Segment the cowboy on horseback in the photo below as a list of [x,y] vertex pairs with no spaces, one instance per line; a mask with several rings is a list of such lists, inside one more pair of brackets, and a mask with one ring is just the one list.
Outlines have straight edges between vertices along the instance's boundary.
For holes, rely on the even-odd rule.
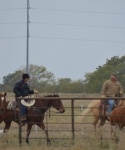
[[[114,97],[118,94],[120,94],[120,96],[123,96],[123,88],[120,82],[118,80],[117,82],[116,74],[112,73],[110,77],[110,79],[105,81],[102,87],[101,93],[102,97]],[[109,104],[108,109],[108,119],[109,119],[111,111],[113,110],[114,105],[115,101],[113,99],[109,99],[108,102],[108,106]]]
[[[16,82],[15,86],[14,84],[13,92],[15,93],[16,100],[18,103],[18,98],[24,97],[29,95],[30,94],[38,93],[38,91],[34,90],[30,90],[30,88],[28,84],[28,82],[30,78],[29,74],[25,73],[22,75],[22,79],[20,81]],[[26,116],[25,116],[27,111],[27,107],[21,104],[21,121],[26,121]]]

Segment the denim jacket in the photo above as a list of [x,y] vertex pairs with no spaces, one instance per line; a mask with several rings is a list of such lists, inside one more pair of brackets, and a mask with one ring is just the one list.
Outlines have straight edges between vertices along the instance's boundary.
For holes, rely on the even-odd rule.
[[24,97],[29,95],[30,94],[34,94],[34,92],[32,89],[31,91],[29,85],[22,80],[21,80],[17,82],[16,83],[13,89],[14,94],[15,92],[16,97],[20,97],[20,96]]

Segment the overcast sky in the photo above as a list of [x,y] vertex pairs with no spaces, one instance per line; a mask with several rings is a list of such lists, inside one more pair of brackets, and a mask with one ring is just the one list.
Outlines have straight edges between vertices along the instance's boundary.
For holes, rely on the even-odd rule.
[[[85,73],[92,72],[100,65],[103,65],[106,61],[106,59],[109,59],[114,56],[121,56],[125,55],[125,0],[30,0],[30,5],[29,14],[30,18],[29,31],[30,35],[29,40],[29,63],[31,64],[42,65],[46,67],[48,71],[50,71],[54,74],[56,78],[63,78],[67,77],[75,80],[84,78]],[[0,0],[0,82],[2,82],[2,78],[10,73],[12,73],[22,66],[26,65],[26,0]]]

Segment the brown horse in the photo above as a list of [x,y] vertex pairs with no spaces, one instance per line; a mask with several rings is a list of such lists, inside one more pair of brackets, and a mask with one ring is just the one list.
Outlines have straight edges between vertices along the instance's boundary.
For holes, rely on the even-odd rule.
[[111,131],[111,138],[114,139],[114,137],[117,143],[118,141],[118,139],[116,133],[117,126],[121,131],[125,125],[125,107],[121,108],[116,108],[111,112],[110,117]]
[[[47,138],[47,143],[51,144],[50,143],[50,140],[49,140],[47,131],[43,122],[45,113],[48,109],[52,106],[57,109],[60,113],[64,113],[65,111],[64,107],[61,100],[57,98],[60,96],[56,95],[51,95],[49,96],[45,96],[49,98],[47,99],[36,100],[35,104],[28,110],[26,120],[27,118],[27,135],[26,142],[29,143],[29,136],[33,125],[35,124],[39,126],[45,133]],[[5,126],[3,131],[6,132],[10,128],[12,120],[13,121],[19,124],[19,112],[17,111],[7,109],[7,108],[9,101],[5,101],[7,100],[5,98],[6,94],[2,95],[1,93],[0,98],[0,103],[1,104],[0,107],[2,112],[3,112],[0,116],[0,123],[4,121],[5,122]],[[55,97],[55,99],[51,99],[51,97]],[[3,98],[1,97],[4,97],[4,101],[3,103]],[[2,100],[2,103],[1,102]]]
[[[96,126],[99,120],[100,120],[99,127],[98,125],[100,132],[100,138],[102,138],[102,131],[101,133],[102,128],[106,121],[107,120],[105,116],[102,116],[100,112],[100,108],[101,100],[93,100],[81,114],[82,115],[78,117],[77,120],[79,123],[82,123],[86,117],[89,113],[92,113],[94,118],[93,121],[94,128],[95,132],[95,136],[97,136],[96,133]],[[124,107],[125,107],[125,102],[124,100],[120,100],[117,107],[121,108]],[[115,112],[115,109],[114,110]]]
[[123,108],[117,108],[112,111],[110,115],[110,123],[112,126],[117,125],[119,125],[117,126],[121,129],[123,129],[123,128],[125,125],[125,107]]

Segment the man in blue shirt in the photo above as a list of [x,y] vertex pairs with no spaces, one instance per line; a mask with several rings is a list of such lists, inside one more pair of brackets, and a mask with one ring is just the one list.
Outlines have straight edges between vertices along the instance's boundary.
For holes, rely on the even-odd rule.
[[[29,74],[25,73],[22,75],[22,79],[20,81],[16,82],[15,86],[14,84],[13,92],[14,92],[16,97],[16,101],[18,101],[18,98],[24,97],[29,95],[30,94],[38,93],[39,92],[35,90],[31,90],[28,84],[28,82],[30,78]],[[25,121],[26,119],[25,114],[26,116],[27,107],[21,104],[21,121]]]

